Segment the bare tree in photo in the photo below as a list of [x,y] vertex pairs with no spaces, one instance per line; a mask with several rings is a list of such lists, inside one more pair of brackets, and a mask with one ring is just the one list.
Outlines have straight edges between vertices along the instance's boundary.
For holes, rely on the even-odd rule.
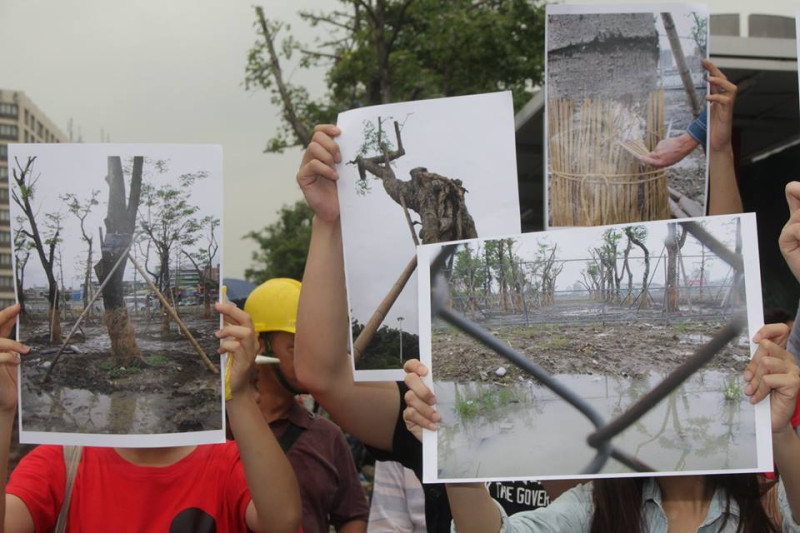
[[688,233],[685,228],[681,227],[680,236],[678,233],[677,223],[670,223],[667,225],[668,233],[665,243],[667,254],[666,305],[666,312],[673,313],[679,311],[679,282],[678,257],[681,249],[685,243]]
[[402,141],[401,126],[397,121],[393,121],[397,147],[384,135],[383,124],[389,120],[378,117],[377,127],[371,122],[365,121],[364,141],[356,158],[348,162],[357,166],[361,180],[357,184],[361,193],[369,191],[368,173],[381,181],[386,194],[406,211],[410,209],[418,214],[421,226],[419,233],[421,242],[425,244],[478,237],[475,225],[466,205],[465,196],[467,192],[460,179],[453,179],[431,172],[421,166],[410,170],[411,179],[407,181],[400,180],[396,177],[392,163],[406,154]]
[[650,252],[645,243],[647,236],[647,230],[646,226],[640,225],[635,226],[629,226],[625,228],[626,235],[632,244],[640,248],[643,253],[644,269],[640,294],[637,298],[639,301],[638,308],[647,308],[650,304],[649,285],[650,263]]
[[102,237],[101,260],[93,266],[99,282],[104,283],[107,277],[111,276],[102,292],[104,307],[104,321],[111,340],[112,355],[117,362],[128,366],[134,361],[145,363],[141,351],[136,340],[134,330],[124,301],[123,278],[127,256],[133,237],[141,195],[144,160],[142,156],[134,156],[130,177],[130,191],[126,200],[125,174],[120,156],[109,156],[106,180],[109,190],[107,215],[105,219],[106,233]]
[[[200,208],[190,204],[190,187],[199,179],[206,177],[207,172],[186,173],[178,177],[176,185],[168,184],[157,187],[147,184],[142,187],[143,204],[147,207],[147,217],[140,217],[139,226],[154,246],[158,262],[156,284],[161,292],[174,308],[171,286],[170,265],[171,255],[175,246],[190,246],[194,244],[200,225],[194,216]],[[161,331],[162,335],[169,335],[171,318],[165,309],[162,314]]]
[[204,318],[211,318],[211,301],[210,294],[212,282],[212,277],[213,265],[219,246],[216,237],[216,230],[220,224],[220,219],[212,216],[205,216],[199,223],[199,228],[205,232],[203,244],[196,252],[192,253],[184,251],[184,255],[189,259],[199,276],[203,292],[204,314]]
[[22,228],[22,233],[31,240],[39,258],[48,282],[49,322],[50,341],[54,343],[61,341],[61,322],[59,312],[58,283],[54,272],[56,246],[60,237],[60,229],[56,229],[54,233],[47,235],[41,232],[37,220],[37,215],[32,205],[35,197],[36,186],[40,175],[34,176],[34,166],[36,157],[28,157],[24,165],[15,157],[16,168],[12,168],[12,175],[15,186],[12,190],[12,199],[22,210],[27,221],[28,229]]
[[24,290],[25,286],[24,284],[25,270],[31,254],[36,247],[24,230],[25,217],[18,216],[15,220],[17,225],[14,232],[15,272],[17,296],[20,307],[20,315],[23,319],[27,317],[25,302],[26,300]]
[[[92,283],[91,275],[93,260],[93,247],[94,237],[91,230],[87,230],[86,225],[86,219],[90,213],[93,207],[99,204],[97,198],[100,194],[100,190],[92,190],[89,197],[82,202],[75,193],[68,193],[61,196],[61,200],[65,202],[70,213],[79,220],[82,240],[86,243],[87,249],[83,280],[83,304],[84,310],[88,306]],[[90,309],[89,313],[90,317],[92,313]]]

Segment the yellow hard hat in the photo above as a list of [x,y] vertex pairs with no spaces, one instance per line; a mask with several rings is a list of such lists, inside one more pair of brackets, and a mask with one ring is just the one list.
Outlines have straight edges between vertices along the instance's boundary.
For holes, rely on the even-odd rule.
[[245,302],[244,309],[252,318],[256,332],[283,331],[296,334],[296,319],[301,283],[296,280],[288,278],[274,278],[263,283],[253,290]]

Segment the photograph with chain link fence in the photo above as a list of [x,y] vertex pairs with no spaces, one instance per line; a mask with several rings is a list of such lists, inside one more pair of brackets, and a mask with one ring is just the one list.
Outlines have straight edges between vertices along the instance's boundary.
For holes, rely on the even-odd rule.
[[[748,302],[759,313],[739,322],[726,343],[701,369],[613,439],[613,447],[626,455],[605,461],[592,473],[617,474],[649,469],[662,473],[755,469],[759,462],[757,416],[743,392],[741,375],[750,357],[752,328],[760,326],[760,285],[755,254],[755,228],[751,217],[727,216],[704,219],[693,227],[667,221],[624,226],[586,228],[521,235],[512,238],[469,241],[456,245],[438,272],[421,281],[420,293],[438,280],[446,295],[441,309],[485,331],[504,349],[508,348],[555,378],[606,420],[615,419],[695,355],[723,329],[746,312]],[[441,318],[432,319],[429,345],[421,338],[422,357],[429,360],[442,422],[437,433],[437,479],[474,479],[575,476],[582,473],[598,451],[586,443],[597,424],[572,407],[571,403],[459,327]],[[433,258],[440,246],[425,250]]]

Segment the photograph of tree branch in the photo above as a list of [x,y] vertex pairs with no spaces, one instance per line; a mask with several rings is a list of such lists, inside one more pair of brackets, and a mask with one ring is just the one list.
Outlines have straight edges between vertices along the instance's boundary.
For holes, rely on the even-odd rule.
[[[439,271],[420,278],[420,292],[433,285],[443,306],[485,329],[504,346],[516,351],[577,395],[609,423],[622,415],[715,339],[730,329],[729,341],[679,384],[611,439],[612,446],[633,460],[629,463],[611,456],[590,476],[583,472],[598,452],[586,440],[596,429],[589,417],[541,381],[437,315],[432,321],[430,337],[422,336],[423,361],[428,360],[442,421],[437,432],[428,432],[436,480],[492,479],[628,475],[638,471],[631,464],[660,473],[742,471],[761,467],[759,450],[769,449],[769,412],[751,405],[743,391],[742,373],[752,355],[750,339],[762,322],[755,217],[738,215],[705,218],[692,225],[666,221],[532,233],[506,238],[462,242]],[[437,255],[440,245],[420,248],[420,265]],[[425,328],[432,311],[420,309],[421,328]]]
[[201,145],[27,144],[9,146],[11,210],[17,299],[22,307],[17,337],[33,348],[21,366],[20,395],[20,434],[21,442],[137,446],[172,445],[221,441],[224,437],[218,344],[213,332],[219,328],[219,316],[211,306],[219,297],[222,201],[222,148]]
[[705,73],[701,60],[708,58],[708,16],[701,6],[655,5],[628,6],[547,5],[546,33],[546,158],[548,227],[601,225],[700,216],[705,214],[707,183]]
[[418,357],[416,246],[421,243],[431,243],[520,231],[512,99],[510,91],[368,107],[339,114],[338,125],[343,132],[338,139],[342,155],[338,185],[352,338],[351,343],[357,380],[401,380],[404,360]]

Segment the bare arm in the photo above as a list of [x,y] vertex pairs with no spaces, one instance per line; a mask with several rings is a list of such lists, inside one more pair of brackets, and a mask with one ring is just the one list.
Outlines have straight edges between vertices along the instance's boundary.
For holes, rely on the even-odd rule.
[[315,215],[312,225],[312,237],[299,302],[295,343],[295,368],[298,378],[330,415],[332,419],[346,431],[368,445],[387,451],[391,450],[395,424],[399,407],[399,397],[395,383],[354,383],[351,361],[346,352],[349,329],[344,276],[342,241],[336,187],[337,175],[334,165],[342,160],[333,137],[340,133],[334,125],[316,126],[314,136],[305,153],[296,179]]
[[219,304],[215,306],[221,314],[225,315],[226,325],[217,335],[221,340],[220,351],[232,353],[234,358],[230,385],[233,397],[225,404],[236,441],[252,499],[247,508],[246,519],[248,529],[258,532],[279,532],[294,533],[299,529],[301,520],[301,500],[293,469],[259,409],[254,396],[249,389],[249,373],[259,346],[249,315],[229,303]]
[[459,533],[484,533],[500,531],[501,526],[501,515],[499,510],[492,499],[483,483],[465,483],[461,484],[447,484],[446,488],[454,524]]
[[365,533],[367,530],[367,522],[363,520],[353,520],[348,522],[337,528],[338,533]]
[[12,431],[17,400],[17,368],[20,362],[18,354],[29,352],[29,348],[7,338],[14,326],[19,309],[18,304],[0,311],[0,486],[3,490],[0,498],[0,533],[26,533],[34,531],[33,519],[24,503],[16,496],[5,493]]
[[710,195],[709,214],[713,215],[741,213],[743,209],[735,173],[733,148],[732,147],[732,128],[734,104],[737,91],[737,86],[727,80],[726,76],[710,61],[704,60],[704,65],[709,72],[708,81],[711,87],[711,94],[705,98],[711,103],[709,123],[710,130],[709,145],[709,191]]

